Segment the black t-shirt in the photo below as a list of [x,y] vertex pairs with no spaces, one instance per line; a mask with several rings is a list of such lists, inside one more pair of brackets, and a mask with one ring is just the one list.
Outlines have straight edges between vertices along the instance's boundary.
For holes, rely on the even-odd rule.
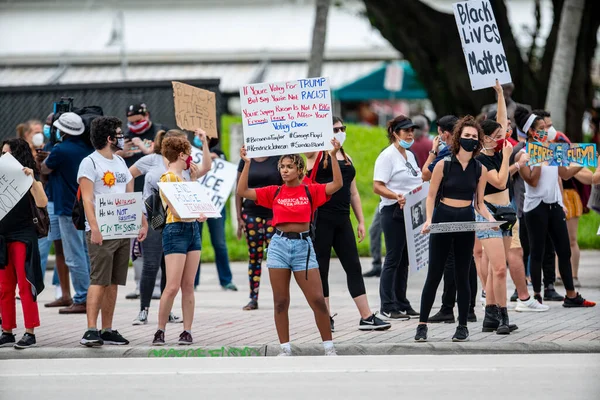
[[[488,171],[495,170],[500,171],[502,163],[503,158],[502,153],[496,152],[493,156],[489,156],[482,154],[480,154],[475,158],[480,161],[482,165],[486,167]],[[484,195],[492,194],[502,192],[508,187],[509,183],[509,179],[508,178],[504,189],[499,189],[487,181],[485,188]]]
[[33,198],[29,189],[27,192],[8,213],[0,222],[0,235],[5,235],[11,232],[35,229],[33,222],[33,217],[31,207],[31,202]]
[[[327,202],[319,208],[319,213],[337,214],[340,213],[347,215],[350,213],[351,192],[351,184],[356,175],[356,170],[352,163],[346,165],[346,160],[337,160],[340,166],[343,182],[343,187],[332,195],[329,201]],[[315,179],[317,183],[328,183],[333,181],[333,173],[331,163],[333,158],[329,155],[324,153],[319,164]],[[325,155],[327,158],[327,168],[325,168]],[[312,169],[306,173],[310,176]]]
[[[278,168],[279,156],[272,156],[261,162],[255,160],[251,161],[248,179],[248,187],[254,189],[274,185],[278,186],[282,185],[282,180]],[[272,210],[258,205],[253,200],[244,199],[242,206],[243,213],[246,213],[263,218],[272,218]],[[244,167],[244,161],[240,160],[237,171],[241,173]]]
[[[157,132],[161,130],[169,130],[165,127],[163,125],[157,124],[153,122],[150,127],[146,132],[140,134],[136,134],[128,130],[128,131],[125,135],[125,139],[132,139],[136,137],[140,138],[143,141],[148,140],[153,142],[155,138]],[[124,159],[128,167],[130,167],[137,161],[145,155],[144,153],[140,152],[135,154],[130,157]],[[142,192],[144,185],[144,176],[140,176],[135,178],[134,189],[135,192]]]

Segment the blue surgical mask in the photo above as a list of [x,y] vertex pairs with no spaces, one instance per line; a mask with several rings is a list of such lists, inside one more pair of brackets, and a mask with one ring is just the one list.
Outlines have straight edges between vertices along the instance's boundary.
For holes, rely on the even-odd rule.
[[116,147],[117,147],[121,150],[125,149],[124,148],[125,143],[125,139],[123,138],[119,138],[118,140],[117,138],[117,143]]
[[50,125],[45,124],[43,127],[43,133],[46,138],[46,139],[50,140],[51,129]]
[[408,149],[413,145],[414,141],[415,140],[408,142],[404,140],[400,140],[399,143],[399,145],[405,149]]
[[202,149],[203,144],[199,137],[195,136],[193,142],[194,146],[198,148]]

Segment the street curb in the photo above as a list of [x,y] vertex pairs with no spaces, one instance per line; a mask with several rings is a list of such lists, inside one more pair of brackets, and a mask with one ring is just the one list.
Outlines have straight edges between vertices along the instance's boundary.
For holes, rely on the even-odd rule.
[[[0,360],[31,359],[108,358],[168,358],[191,357],[241,357],[276,356],[280,350],[279,345],[258,345],[254,346],[233,346],[211,347],[202,346],[150,347],[133,347],[108,346],[97,348],[87,348],[81,347],[75,348],[39,347],[19,351],[14,349],[0,349]],[[576,343],[564,341],[565,342],[509,343],[442,343],[438,342],[420,343],[384,344],[337,344],[336,348],[338,355],[451,355],[484,354],[533,354],[556,353],[600,353],[600,342]],[[291,346],[294,356],[318,356],[323,355],[323,348],[321,344],[304,344]]]

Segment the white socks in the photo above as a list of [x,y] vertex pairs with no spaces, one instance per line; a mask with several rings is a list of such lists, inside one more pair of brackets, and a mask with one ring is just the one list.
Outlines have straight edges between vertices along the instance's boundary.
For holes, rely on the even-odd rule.
[[288,341],[287,343],[284,343],[280,344],[280,346],[283,352],[284,351],[288,353],[291,353],[291,345]]
[[324,350],[326,351],[334,349],[334,345],[332,340],[330,341],[324,341],[323,344]]

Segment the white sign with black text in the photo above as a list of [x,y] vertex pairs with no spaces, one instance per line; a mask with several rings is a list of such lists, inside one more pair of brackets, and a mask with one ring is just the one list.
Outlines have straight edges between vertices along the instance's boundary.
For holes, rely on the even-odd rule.
[[[212,166],[210,171],[198,180],[198,181],[206,191],[213,204],[219,212],[223,209],[229,197],[236,182],[237,176],[237,166],[218,157],[212,160]],[[199,165],[202,163],[202,151],[192,146],[192,154],[193,162]]]
[[211,200],[205,188],[197,181],[193,182],[157,182],[160,189],[175,209],[180,218],[185,219],[192,219],[199,218],[202,214],[209,218],[220,218],[221,214]]
[[9,153],[5,153],[0,159],[0,220],[2,220],[27,192],[33,184],[33,178],[26,175],[23,171],[23,166]]
[[136,238],[142,226],[143,208],[142,193],[119,193],[115,194],[97,194],[95,197],[95,212],[98,226],[103,238],[108,240],[117,239]]
[[429,234],[422,234],[421,230],[426,220],[426,201],[429,189],[429,182],[426,182],[405,195],[406,203],[403,209],[406,234],[406,239],[409,261],[409,270],[411,274],[419,271],[428,265],[429,259]]

